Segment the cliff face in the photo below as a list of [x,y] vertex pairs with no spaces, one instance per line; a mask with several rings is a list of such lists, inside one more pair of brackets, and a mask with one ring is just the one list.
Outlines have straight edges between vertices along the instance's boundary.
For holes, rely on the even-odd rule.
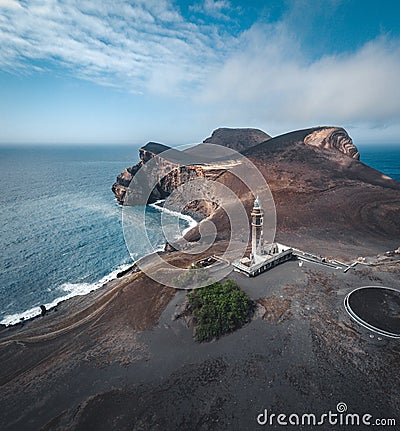
[[355,159],[359,160],[359,153],[356,147],[347,133],[343,128],[331,127],[322,127],[324,128],[319,128],[312,132],[304,138],[304,144],[314,146],[320,148],[336,149],[345,154]]
[[[203,178],[212,181],[216,181],[219,176],[226,171],[223,169],[215,169],[195,164],[182,166],[177,162],[172,162],[161,157],[155,157],[163,151],[170,150],[169,147],[161,146],[156,147],[151,143],[140,149],[139,154],[140,160],[138,164],[126,169],[117,177],[117,181],[113,184],[112,189],[119,203],[125,205],[143,205],[155,202],[166,198],[181,185],[195,179]],[[184,196],[176,194],[170,203],[177,209],[182,210],[186,213],[196,218],[202,218],[210,215],[215,210],[217,205],[211,201],[201,200],[195,200],[187,204],[184,200]],[[156,184],[154,188],[151,187],[151,178],[156,178]],[[140,180],[137,181],[135,174],[140,170],[141,172]],[[147,163],[154,158],[151,164]]]
[[[139,163],[123,170],[121,174],[120,173],[112,187],[112,190],[119,204],[128,204],[126,195],[130,184],[135,175],[148,161],[164,151],[168,150],[170,147],[158,143],[150,142],[143,147],[139,149]],[[165,198],[168,194],[161,185],[154,192],[151,201],[148,203],[152,203],[159,199]],[[135,202],[135,195],[131,194],[130,203],[132,205],[141,203],[140,197],[142,194],[142,190],[136,189],[137,194],[136,196],[137,202]],[[158,168],[160,177],[166,166],[160,161]]]
[[[201,166],[197,165],[180,167],[178,163],[173,166],[174,170],[166,177],[163,177],[162,172],[173,165],[158,160],[158,171],[157,175],[160,175],[160,180],[153,192],[150,195],[149,203],[166,198],[174,189],[190,179],[197,177],[210,179],[214,180],[214,178],[222,173],[218,170],[209,170],[205,171]],[[131,167],[125,169],[118,177],[112,188],[117,200],[121,204],[132,205],[142,203],[140,188],[135,189],[134,193],[130,192],[131,196],[127,196],[128,187],[134,176],[149,160],[165,151],[170,149],[170,147],[154,142],[150,142],[139,150],[139,155],[140,159],[139,163]],[[211,137],[205,139],[202,143],[207,143],[224,146],[235,150],[239,152],[252,147],[271,138],[268,134],[258,129],[253,129],[249,128],[239,129],[219,128],[213,132]],[[207,206],[207,214],[214,205],[205,205],[203,202],[202,207]],[[196,206],[192,203],[192,207]]]
[[[365,165],[359,161],[359,152],[344,129],[336,127],[318,127],[289,133],[263,141],[256,145],[246,147],[241,153],[255,164],[268,183],[274,198],[277,212],[277,240],[326,255],[356,256],[397,248],[400,237],[400,183]],[[204,178],[223,183],[238,196],[249,213],[254,198],[223,166],[216,163],[213,168],[198,164],[186,166],[174,165],[159,158],[154,171],[148,174],[158,177],[157,185],[150,194],[150,202],[167,197],[174,190],[182,184],[194,178]],[[146,187],[145,183],[138,184],[127,195],[128,185],[135,173],[143,166],[146,171],[146,162],[166,147],[147,144],[140,152],[140,163],[123,171],[113,186],[113,190],[119,202],[130,205],[144,202],[140,200]],[[209,201],[193,201],[183,209],[191,214],[202,214],[218,226],[217,240],[229,238],[230,227],[227,214]],[[186,239],[195,241],[199,236],[199,225],[186,235]],[[177,196],[176,207],[182,209],[182,203]],[[219,132],[214,132],[212,136],[221,136]],[[164,173],[172,168],[169,174]]]
[[[210,137],[205,139],[203,143],[226,146],[246,155],[254,154],[254,149],[260,147],[263,153],[277,145],[281,150],[286,146],[298,142],[311,147],[338,151],[355,159],[359,159],[359,152],[344,129],[335,127],[320,127],[293,132],[272,138],[263,131],[256,129],[236,129],[220,128],[215,130]],[[222,169],[206,170],[200,165],[189,165],[181,166],[177,163],[169,163],[160,158],[157,161],[157,169],[151,174],[159,177],[159,182],[151,193],[148,203],[152,203],[160,199],[165,199],[174,190],[182,184],[193,178],[205,178],[213,180],[225,171]],[[139,150],[140,163],[123,170],[112,187],[118,203],[127,205],[144,204],[142,197],[144,184],[139,185],[129,192],[131,196],[127,197],[127,192],[132,179],[141,168],[146,168],[144,164],[157,155],[171,148],[155,142],[150,142]],[[165,177],[164,172],[172,168],[173,170]]]

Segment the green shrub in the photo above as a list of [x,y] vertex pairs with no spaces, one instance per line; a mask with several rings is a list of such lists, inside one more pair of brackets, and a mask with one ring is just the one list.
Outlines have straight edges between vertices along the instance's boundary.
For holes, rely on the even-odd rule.
[[249,296],[245,293],[231,280],[228,280],[224,283],[215,283],[209,286],[198,289],[188,295],[189,305],[194,315],[196,327],[195,332],[195,337],[197,341],[209,341],[222,335],[233,331],[244,325],[249,319],[253,311],[254,305]]

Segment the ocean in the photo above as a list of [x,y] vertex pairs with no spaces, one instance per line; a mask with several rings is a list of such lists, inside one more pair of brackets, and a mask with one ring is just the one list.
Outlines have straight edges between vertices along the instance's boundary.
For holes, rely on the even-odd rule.
[[[122,208],[116,203],[111,187],[117,175],[126,167],[138,162],[138,146],[83,147],[69,146],[55,147],[28,147],[0,148],[0,221],[1,225],[0,248],[0,322],[4,324],[18,323],[21,318],[28,318],[40,313],[39,305],[43,304],[49,307],[56,305],[60,300],[86,293],[101,286],[133,262],[125,244],[121,220]],[[360,148],[361,161],[400,181],[400,146],[367,146]],[[157,249],[164,245],[164,239],[160,224],[161,212],[157,208],[147,207],[147,224],[152,246]],[[139,240],[134,258],[138,258],[150,252]],[[166,222],[175,223],[178,215],[169,214]],[[179,219],[183,230],[191,222],[184,218]]]
[[[18,323],[22,317],[29,318],[40,313],[39,305],[43,304],[48,308],[57,304],[60,300],[86,293],[101,286],[133,262],[125,244],[122,227],[122,208],[117,203],[111,190],[111,186],[120,172],[138,161],[138,147],[130,146],[107,147],[68,147],[54,148],[46,147],[0,148],[0,181],[1,193],[0,220],[1,226],[0,249],[0,322],[4,324]],[[164,246],[164,237],[160,226],[161,211],[149,205],[146,209],[146,230],[153,248],[160,249]],[[138,259],[151,251],[145,248],[142,241],[138,241],[134,258]],[[164,223],[175,223],[177,215],[164,215]],[[191,222],[183,218],[178,221],[183,230]]]
[[375,146],[371,145],[365,146],[358,146],[360,154],[360,160],[364,163],[384,173],[394,179],[400,182],[400,145],[387,145],[386,146],[380,145]]

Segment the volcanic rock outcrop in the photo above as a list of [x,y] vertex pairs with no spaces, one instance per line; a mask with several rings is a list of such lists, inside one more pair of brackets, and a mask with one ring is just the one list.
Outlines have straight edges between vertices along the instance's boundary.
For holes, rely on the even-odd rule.
[[266,141],[272,137],[261,130],[249,128],[218,128],[212,132],[211,137],[206,138],[203,143],[215,144],[224,146],[240,152]]
[[[241,152],[257,167],[267,181],[275,201],[277,217],[277,240],[305,249],[323,254],[350,258],[396,248],[400,234],[400,183],[360,162],[358,150],[344,129],[336,127],[318,127],[292,132],[272,138],[252,146],[247,142],[243,143]],[[174,167],[161,157],[157,161],[156,172],[152,172],[159,180],[149,195],[149,202],[166,197],[180,185],[193,178],[204,178],[219,182],[228,187],[240,198],[249,213],[254,196],[217,161],[212,168],[199,164],[180,166],[178,162]],[[119,202],[130,205],[144,202],[139,199],[147,185],[139,184],[131,187],[127,196],[129,181],[138,169],[145,166],[146,161],[153,157],[166,147],[159,144],[148,144],[141,149],[139,164],[124,171],[113,186],[113,190]],[[218,227],[217,239],[228,239],[230,234],[230,225],[226,213],[215,204],[200,201],[191,203],[189,208],[184,209],[191,214],[200,213]],[[196,241],[199,237],[199,225],[186,234],[186,239]],[[228,139],[223,138],[223,129],[214,133],[214,143],[218,141],[228,146]]]
[[[194,179],[206,179],[214,182],[225,171],[217,166],[215,170],[211,165],[206,167],[198,164],[187,164],[179,151],[174,150],[161,144],[149,143],[139,150],[140,162],[132,167],[126,169],[117,177],[117,181],[113,184],[112,189],[119,203],[125,205],[146,205],[166,198],[180,186]],[[217,205],[210,200],[195,200],[186,204],[183,197],[176,193],[173,205],[175,210],[182,211],[196,218],[202,218],[209,215],[215,210]],[[168,149],[168,158],[155,156]],[[148,162],[153,159],[152,163]]]
[[[116,182],[112,185],[112,190],[119,204],[123,204],[125,199],[126,192],[134,176],[144,164],[157,155],[169,149],[169,147],[158,143],[150,142],[143,147],[139,149],[139,156],[140,160],[137,164],[130,167],[124,169],[122,173],[118,175]],[[158,197],[159,200],[162,197]]]
[[345,130],[342,128],[331,127],[333,128],[321,128],[311,133],[304,138],[304,144],[309,145],[315,146],[319,148],[323,148],[336,149],[349,156],[353,158],[358,160],[360,156],[358,150]]
[[[199,164],[191,165],[179,166],[179,163],[175,164],[158,159],[156,163],[159,164],[156,175],[160,177],[159,182],[154,189],[149,193],[144,184],[140,184],[140,188],[135,188],[131,187],[129,191],[130,197],[127,196],[127,192],[132,179],[141,168],[146,168],[144,164],[157,155],[171,148],[160,143],[149,142],[139,150],[139,155],[140,159],[139,163],[131,167],[125,169],[118,177],[112,188],[117,200],[120,204],[131,205],[145,203],[142,198],[145,194],[149,196],[148,203],[152,203],[160,199],[166,198],[174,189],[190,179],[198,177],[214,180],[222,172],[211,169],[204,170]],[[203,143],[219,145],[233,149],[239,152],[252,147],[271,138],[268,134],[258,129],[245,128],[239,129],[219,128],[213,132],[211,137],[205,139]],[[169,170],[175,168],[168,176],[163,175],[163,171]],[[176,155],[175,159],[179,160],[179,155]],[[186,151],[190,152],[190,148]]]

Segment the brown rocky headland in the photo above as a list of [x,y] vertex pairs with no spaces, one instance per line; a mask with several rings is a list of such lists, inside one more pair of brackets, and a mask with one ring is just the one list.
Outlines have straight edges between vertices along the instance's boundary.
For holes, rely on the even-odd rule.
[[[240,152],[257,167],[267,181],[275,201],[277,217],[276,240],[307,250],[334,257],[339,257],[350,260],[360,255],[370,255],[398,247],[400,232],[400,183],[362,163],[358,150],[344,129],[337,127],[317,127],[288,133],[265,140],[257,144],[254,135],[260,140],[263,135],[252,129],[238,129],[242,145],[236,145],[236,136],[231,129],[218,129],[206,141],[229,147],[232,138],[235,148],[245,148]],[[156,156],[159,180],[150,195],[149,203],[168,197],[174,189],[193,178],[205,178],[228,186],[241,200],[249,215],[254,196],[224,168],[224,163],[216,163],[211,167],[200,164],[180,166],[178,162],[173,166],[162,158],[162,152],[169,148],[159,144],[149,143],[140,150],[140,162],[121,173],[112,188],[120,204],[133,205],[140,201],[142,184],[133,189],[129,201],[126,196],[130,182],[138,170],[142,168],[148,159]],[[186,208],[189,214],[200,214],[217,226],[220,240],[229,237],[229,222],[223,210],[210,202],[198,201]],[[195,240],[199,237],[199,225],[185,236],[190,240]]]

